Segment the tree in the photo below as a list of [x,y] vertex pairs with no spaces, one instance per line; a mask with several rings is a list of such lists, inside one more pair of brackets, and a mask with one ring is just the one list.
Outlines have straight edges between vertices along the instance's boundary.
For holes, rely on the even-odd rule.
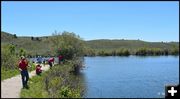
[[136,51],[136,55],[146,55],[147,53],[147,49],[145,48],[139,48],[137,52]]
[[16,34],[12,35],[15,37],[13,38],[17,38]]
[[9,50],[11,54],[15,54],[15,46],[13,45],[9,45]]
[[26,55],[26,51],[24,49],[20,48],[19,53],[20,56],[25,56]]
[[39,37],[37,37],[36,40],[39,41]]
[[2,45],[1,48],[1,59],[2,65],[1,63],[2,68],[0,69],[4,68],[9,69],[15,69],[16,68],[15,64],[17,63],[18,59],[17,54],[16,56],[15,51],[16,49],[14,45],[6,44],[7,45]]
[[[53,47],[56,52],[56,55],[63,55],[65,59],[73,59],[75,57],[80,57],[84,55],[84,51],[85,47],[84,48],[84,43],[78,36],[73,33],[71,33],[64,31],[66,32],[64,32],[61,34],[54,34],[56,33],[52,34],[55,36],[52,38],[51,39],[52,44],[53,42]],[[60,49],[62,50],[59,50]]]
[[31,37],[31,40],[34,40],[34,37]]

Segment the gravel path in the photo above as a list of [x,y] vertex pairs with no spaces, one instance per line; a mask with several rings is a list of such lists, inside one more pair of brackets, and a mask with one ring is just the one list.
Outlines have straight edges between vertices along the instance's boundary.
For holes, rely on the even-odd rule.
[[[1,81],[1,98],[19,98],[20,96],[19,97],[22,86],[22,84],[21,75],[16,75],[18,76],[15,76],[11,78]],[[42,64],[42,70],[47,71],[49,69],[49,65],[45,65],[44,67]],[[36,75],[35,71],[33,71],[29,73],[29,77],[31,78],[31,77]]]

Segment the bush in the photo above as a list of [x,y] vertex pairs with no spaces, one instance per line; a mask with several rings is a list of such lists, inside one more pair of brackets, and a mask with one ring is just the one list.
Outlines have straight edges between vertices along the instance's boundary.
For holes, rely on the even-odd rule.
[[17,38],[16,34],[12,35],[15,37],[13,38]]
[[16,50],[14,45],[7,44],[9,45],[5,45],[1,46],[1,63],[2,61],[1,66],[1,80],[9,78],[19,73],[18,70],[18,66],[17,68],[18,62],[18,56],[16,56],[15,51]]
[[136,55],[143,55],[143,56],[147,54],[147,49],[145,48],[141,48],[136,51]]
[[54,34],[54,36],[51,40],[51,41],[53,44],[52,48],[55,48],[52,50],[55,50],[56,54],[56,56],[62,55],[65,61],[72,60],[74,61],[72,62],[77,62],[72,64],[74,64],[73,67],[74,71],[73,69],[74,72],[78,72],[79,70],[82,66],[80,64],[82,58],[80,58],[84,55],[85,51],[85,49],[84,42],[80,39],[81,38],[73,33],[65,32],[61,33],[63,34]]
[[52,69],[52,70],[47,72],[43,77],[43,82],[44,82],[43,84],[44,88],[47,92],[49,96],[49,97],[54,98],[68,98],[77,97],[81,97],[82,91],[83,93],[83,88],[81,83],[80,83],[82,79],[77,79],[78,77],[71,73],[73,66],[74,65],[72,61],[70,61],[66,63],[62,66],[62,65],[60,66],[58,65],[53,68]]
[[4,45],[6,46],[2,46],[1,49],[1,58],[2,66],[0,67],[3,67],[7,69],[17,69],[18,56],[16,56],[15,51],[15,46],[11,45]]
[[[2,45],[1,48],[1,63],[2,61],[1,66],[1,76],[2,74],[1,78],[2,76],[1,80],[9,78],[18,74],[19,74],[18,65],[19,59],[21,58],[18,58],[22,55],[24,55],[25,57],[26,53],[25,50],[21,48],[22,49],[18,50],[17,49],[14,45],[8,44],[4,45]],[[32,68],[30,68],[30,71],[35,69],[35,65],[34,67],[30,62],[30,65],[32,65]],[[19,52],[19,53],[16,52],[20,51]]]
[[31,37],[31,40],[34,40],[34,37]]
[[170,53],[173,55],[179,55],[179,49],[177,48],[173,48],[175,49],[172,49]]

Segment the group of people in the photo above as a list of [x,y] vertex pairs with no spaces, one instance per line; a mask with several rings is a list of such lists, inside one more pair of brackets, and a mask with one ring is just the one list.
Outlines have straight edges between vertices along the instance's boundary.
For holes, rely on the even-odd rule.
[[[28,64],[28,62],[24,56],[21,56],[21,58],[19,62],[18,67],[20,71],[22,79],[22,82],[23,88],[27,88],[28,89],[29,88],[27,84],[27,83],[29,79],[28,69],[26,68],[30,67]],[[47,60],[43,59],[45,60],[42,59],[42,57],[38,57],[37,59],[37,63],[38,63],[36,66],[36,74],[39,75],[42,73],[42,68],[41,70],[42,67],[41,65],[42,61],[45,67],[46,60],[47,61],[50,67],[51,70],[55,60],[54,57],[50,58]],[[63,57],[61,54],[58,58],[59,62],[59,64],[62,64],[63,62]]]

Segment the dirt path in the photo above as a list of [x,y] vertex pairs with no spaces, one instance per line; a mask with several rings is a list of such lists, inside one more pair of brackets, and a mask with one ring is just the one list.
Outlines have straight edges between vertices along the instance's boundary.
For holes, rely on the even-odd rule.
[[[22,86],[22,84],[21,75],[17,75],[17,76],[11,78],[1,81],[1,98],[19,98],[20,96],[19,97]],[[44,67],[42,64],[42,70],[47,71],[49,69],[49,65],[45,65]],[[29,77],[31,78],[31,77],[36,75],[35,71],[33,71],[29,73]]]

